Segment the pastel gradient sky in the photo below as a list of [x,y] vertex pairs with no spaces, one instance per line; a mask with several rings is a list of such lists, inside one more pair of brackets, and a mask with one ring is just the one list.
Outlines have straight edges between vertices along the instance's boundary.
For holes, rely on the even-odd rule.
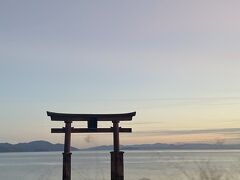
[[[40,1],[20,0],[1,0],[0,5],[0,79],[1,85],[0,92],[0,142],[16,143],[42,139],[57,143],[63,141],[63,135],[57,134],[50,134],[50,127],[63,127],[62,123],[51,122],[45,111],[76,113],[116,113],[137,111],[137,116],[129,123],[123,123],[122,127],[133,127],[133,134],[121,134],[121,143],[126,144],[151,143],[161,142],[168,143],[201,142],[214,142],[223,141],[229,143],[240,142],[240,85],[239,81],[240,73],[240,0],[203,0],[199,1],[187,0],[128,0],[116,1],[108,0],[82,1],[44,0]],[[105,144],[111,144],[112,138],[111,134],[96,135],[78,134],[73,136],[73,146],[84,147]],[[80,123],[75,123],[76,127],[85,125]],[[101,124],[105,127],[111,124]]]

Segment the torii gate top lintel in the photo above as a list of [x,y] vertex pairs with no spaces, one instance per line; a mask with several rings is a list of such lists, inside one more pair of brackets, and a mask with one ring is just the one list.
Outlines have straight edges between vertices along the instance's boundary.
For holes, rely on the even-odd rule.
[[131,121],[133,116],[137,115],[136,114],[136,112],[127,113],[115,114],[77,114],[59,113],[51,112],[47,111],[47,115],[50,116],[52,121],[88,121],[92,119],[94,119],[98,121]]

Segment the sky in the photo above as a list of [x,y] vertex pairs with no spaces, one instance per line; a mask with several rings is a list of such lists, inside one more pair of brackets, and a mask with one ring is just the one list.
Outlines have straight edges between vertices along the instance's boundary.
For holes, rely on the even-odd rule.
[[[167,143],[209,142],[240,143],[240,85],[239,81],[240,73],[240,0],[203,0],[199,1],[187,0],[150,0],[94,1],[74,0],[70,1],[56,0],[47,1],[13,0],[0,0],[0,112],[0,142],[16,143],[42,139],[55,143],[63,143],[63,134],[50,134],[51,127],[63,127],[63,123],[51,122],[45,111],[72,113],[120,113],[136,111],[137,113],[132,122],[121,123],[121,127],[133,127],[133,134],[121,134],[121,144]],[[87,147],[112,143],[112,134],[73,134],[72,145],[79,147]],[[74,123],[74,127],[86,127],[81,123]],[[101,123],[100,127],[111,127],[108,123]]]

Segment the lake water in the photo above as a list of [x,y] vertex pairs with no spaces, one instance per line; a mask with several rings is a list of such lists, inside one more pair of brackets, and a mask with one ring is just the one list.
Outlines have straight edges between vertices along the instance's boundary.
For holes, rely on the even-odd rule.
[[[224,180],[228,178],[230,180],[240,180],[240,150],[182,150],[170,151],[164,150],[166,151],[125,151],[124,157],[125,165],[125,180],[206,180]],[[62,174],[62,156],[61,152],[44,152],[42,153],[37,152],[33,153],[0,153],[0,180],[61,180]],[[72,159],[72,180],[110,180],[110,153],[105,151],[101,151],[99,152],[73,152]]]

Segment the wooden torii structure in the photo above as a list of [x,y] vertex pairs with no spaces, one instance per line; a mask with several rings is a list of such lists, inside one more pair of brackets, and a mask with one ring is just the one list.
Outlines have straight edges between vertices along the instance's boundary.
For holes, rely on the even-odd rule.
[[[65,121],[65,127],[61,128],[52,128],[50,133],[65,133],[64,147],[63,158],[63,171],[62,180],[71,180],[71,153],[70,149],[71,145],[71,133],[113,133],[113,150],[111,153],[111,180],[124,180],[124,176],[123,151],[120,151],[119,138],[119,132],[127,133],[131,133],[133,129],[129,128],[125,128],[119,127],[120,121],[131,121],[132,117],[136,115],[136,112],[117,114],[69,114],[63,113],[47,112],[47,115],[50,116],[52,121]],[[88,128],[75,128],[70,125],[74,121],[88,121]],[[110,121],[113,123],[113,127],[107,128],[98,128],[98,121]]]

